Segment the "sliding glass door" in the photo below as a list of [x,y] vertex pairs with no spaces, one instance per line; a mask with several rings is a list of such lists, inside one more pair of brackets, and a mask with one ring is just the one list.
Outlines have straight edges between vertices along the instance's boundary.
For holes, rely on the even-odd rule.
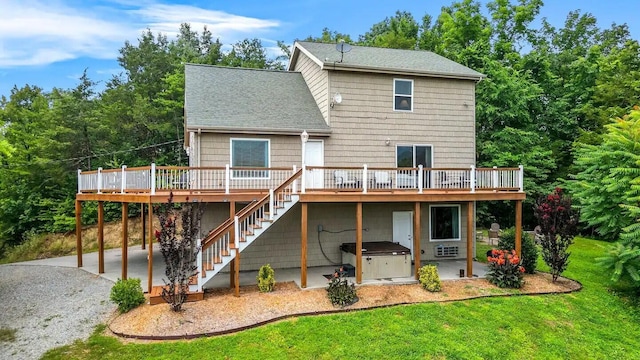
[[[416,168],[421,165],[425,168],[431,168],[433,165],[433,157],[432,146],[428,145],[397,145],[397,159],[396,166],[400,168]],[[398,187],[417,187],[417,177],[415,172],[406,172],[400,171],[398,175]],[[428,188],[429,182],[429,176],[423,176],[423,186]]]

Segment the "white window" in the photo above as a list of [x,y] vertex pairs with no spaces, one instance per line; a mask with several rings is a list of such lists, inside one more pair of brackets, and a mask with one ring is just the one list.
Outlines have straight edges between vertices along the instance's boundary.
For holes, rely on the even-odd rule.
[[413,111],[413,80],[401,79],[394,79],[394,111]]
[[[234,168],[232,175],[233,178],[268,178],[268,171],[256,169],[258,168],[269,168],[270,164],[270,141],[267,139],[232,139],[230,141],[231,167]],[[245,169],[236,169],[238,168],[247,168]]]
[[432,205],[430,208],[430,241],[460,241],[460,205]]

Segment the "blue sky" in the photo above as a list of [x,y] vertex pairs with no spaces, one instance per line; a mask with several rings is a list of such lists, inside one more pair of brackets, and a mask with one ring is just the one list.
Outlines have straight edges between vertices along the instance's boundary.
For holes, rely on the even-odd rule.
[[[118,52],[126,40],[134,42],[145,28],[171,36],[177,31],[180,23],[189,22],[194,30],[200,31],[205,24],[224,44],[232,44],[245,38],[260,38],[265,46],[275,48],[275,41],[280,39],[290,44],[294,39],[319,35],[324,27],[350,35],[354,38],[368,30],[371,25],[393,15],[397,9],[409,11],[418,19],[427,13],[437,17],[442,6],[450,5],[453,0],[430,0],[398,2],[369,0],[344,1],[324,0],[273,1],[256,0],[194,1],[139,0],[0,0],[0,96],[9,95],[12,86],[37,85],[48,91],[54,87],[67,88],[75,86],[78,78],[86,67],[90,79],[103,83],[120,70],[116,60]],[[556,26],[561,26],[569,11],[578,9],[594,14],[600,27],[609,27],[611,23],[627,23],[635,40],[640,38],[640,25],[633,22],[640,11],[640,0],[547,0],[540,14]]]

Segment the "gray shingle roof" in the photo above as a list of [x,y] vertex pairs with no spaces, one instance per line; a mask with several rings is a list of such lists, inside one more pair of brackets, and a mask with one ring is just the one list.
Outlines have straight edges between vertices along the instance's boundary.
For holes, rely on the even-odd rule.
[[301,74],[297,72],[291,72],[185,64],[185,107],[186,125],[188,129],[205,129],[229,132],[247,132],[296,133],[306,130],[310,133],[329,133],[331,129],[327,125]]
[[305,49],[318,60],[323,63],[324,68],[330,70],[335,66],[335,70],[354,68],[376,70],[383,70],[389,72],[405,72],[436,76],[469,78],[478,80],[486,76],[463,65],[431,52],[425,51],[381,48],[357,46],[353,45],[351,51],[345,52],[341,63],[341,53],[336,50],[336,44],[308,42],[298,42],[299,46]]

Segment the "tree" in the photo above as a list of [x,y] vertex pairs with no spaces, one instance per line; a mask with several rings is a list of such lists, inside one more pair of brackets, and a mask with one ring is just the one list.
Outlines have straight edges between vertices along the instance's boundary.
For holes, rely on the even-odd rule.
[[373,25],[370,30],[360,37],[358,43],[367,46],[401,49],[415,49],[417,45],[419,26],[410,12],[402,11],[397,11],[394,17],[387,17],[383,21]]
[[353,44],[354,42],[348,34],[340,33],[336,31],[331,31],[328,27],[324,27],[321,34],[319,37],[314,37],[310,35],[302,41],[318,42],[325,43],[337,43],[341,40],[349,44]]
[[568,187],[573,196],[577,200],[581,210],[581,219],[596,230],[601,237],[608,240],[616,240],[624,229],[630,226],[636,221],[631,211],[638,201],[638,190],[637,185],[640,181],[640,175],[637,170],[640,159],[640,109],[636,108],[626,116],[618,119],[613,123],[605,126],[607,132],[603,135],[601,145],[577,144],[575,166],[575,180],[568,182]]
[[160,230],[156,230],[155,236],[161,246],[161,250],[166,266],[165,274],[168,279],[163,279],[165,283],[162,292],[162,298],[169,304],[172,311],[179,312],[187,298],[189,279],[197,274],[196,260],[200,249],[197,243],[200,234],[199,225],[202,214],[199,204],[185,202],[178,211],[174,208],[171,193],[168,203],[162,207],[157,212],[160,226]]
[[546,196],[540,197],[536,202],[534,209],[534,215],[538,221],[542,234],[541,241],[543,261],[550,267],[554,283],[568,265],[568,261],[570,254],[567,250],[572,243],[575,236],[578,233],[577,228],[579,217],[579,213],[572,208],[571,199],[563,194],[562,189],[556,188],[554,192]]

